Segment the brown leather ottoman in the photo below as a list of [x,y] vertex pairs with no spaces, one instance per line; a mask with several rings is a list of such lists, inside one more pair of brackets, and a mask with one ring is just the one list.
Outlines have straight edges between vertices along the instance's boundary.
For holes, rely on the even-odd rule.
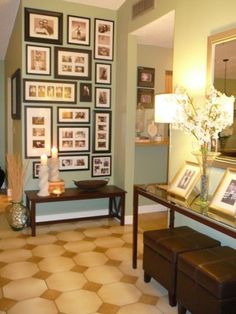
[[176,285],[177,265],[178,255],[184,252],[219,246],[220,242],[196,231],[186,226],[178,227],[171,229],[166,229],[147,231],[144,232],[144,251],[143,258],[144,280],[145,282],[149,282],[152,276],[155,279],[168,290],[169,303],[172,307],[176,305]]
[[236,250],[226,246],[209,249],[185,253],[179,256],[177,279],[177,288],[178,314],[185,314],[187,309],[193,314],[236,314]]

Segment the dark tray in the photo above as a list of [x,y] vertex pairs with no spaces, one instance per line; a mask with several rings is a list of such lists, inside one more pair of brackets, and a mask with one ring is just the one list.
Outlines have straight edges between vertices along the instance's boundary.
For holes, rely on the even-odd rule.
[[77,181],[73,180],[76,186],[80,189],[87,191],[91,191],[96,190],[102,187],[103,187],[108,184],[108,180],[85,180]]

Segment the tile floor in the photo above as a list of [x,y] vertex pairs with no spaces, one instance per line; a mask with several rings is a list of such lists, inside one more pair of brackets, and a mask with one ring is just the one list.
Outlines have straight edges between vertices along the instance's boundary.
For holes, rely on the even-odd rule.
[[[148,284],[143,282],[142,259],[142,230],[148,228],[148,221],[151,222],[151,228],[156,227],[154,219],[145,215],[140,223],[138,268],[134,270],[131,265],[132,249],[132,225],[121,227],[118,222],[112,219],[105,219],[81,221],[72,223],[65,223],[37,226],[37,237],[31,237],[29,228],[19,232],[11,231],[5,219],[3,212],[0,216],[0,314],[90,314],[158,314],[162,313],[169,314],[177,314],[177,307],[172,308],[168,305],[167,292],[163,287],[153,280]],[[166,226],[166,214],[160,213],[162,219],[157,218],[161,226]]]

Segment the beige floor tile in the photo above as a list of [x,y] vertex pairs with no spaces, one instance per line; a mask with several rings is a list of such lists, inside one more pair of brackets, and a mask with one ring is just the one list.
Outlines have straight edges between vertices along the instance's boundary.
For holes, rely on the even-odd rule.
[[97,228],[101,226],[103,224],[100,221],[100,219],[95,219],[97,220],[84,220],[78,221],[74,223],[75,228],[81,229],[88,228]]
[[96,238],[109,236],[111,235],[111,231],[109,229],[105,228],[101,228],[103,227],[99,228],[95,228],[89,229],[84,230],[84,234],[88,237],[92,237]]
[[26,240],[28,244],[39,245],[49,244],[53,243],[57,241],[57,237],[53,235],[47,234],[38,234],[34,237],[28,237]]
[[80,291],[75,291],[64,293],[56,300],[56,303],[60,311],[64,313],[73,314],[87,314],[91,313],[96,312],[101,305],[102,303],[101,299],[98,297],[96,293],[90,291],[84,290],[78,290]]
[[96,245],[92,242],[82,240],[80,241],[68,242],[68,243],[64,245],[64,248],[69,251],[71,251],[77,253],[92,251],[95,249]]
[[7,238],[9,239],[4,239],[0,240],[0,249],[4,250],[15,249],[21,248],[25,246],[26,242],[26,240],[25,239],[15,238]]
[[123,274],[119,271],[120,270],[116,267],[104,265],[103,266],[93,267],[87,269],[84,273],[84,274],[88,280],[94,282],[104,284],[106,284],[119,281],[122,278]]
[[107,256],[112,259],[122,261],[126,260],[130,260],[132,255],[132,249],[130,248],[123,247],[119,248],[112,248],[107,250],[106,253]]
[[135,276],[125,275],[124,275],[121,279],[120,281],[126,283],[135,284],[135,283],[138,279],[139,278]]
[[110,229],[111,232],[115,234],[118,234],[131,233],[133,229],[132,225],[128,225],[122,226],[118,225],[120,226],[112,226]]
[[84,275],[75,272],[70,271],[66,272],[62,272],[53,274],[45,280],[49,288],[57,290],[63,292],[79,289],[80,289],[85,285],[87,281]]
[[102,253],[96,252],[85,252],[81,253],[76,255],[78,256],[74,257],[74,261],[79,265],[90,267],[98,266],[103,265],[108,261],[108,259],[106,255]]
[[150,305],[139,303],[135,303],[133,304],[126,305],[121,308],[120,309],[117,313],[118,314],[163,314],[163,312],[162,312],[155,307],[156,306]]
[[53,257],[62,255],[65,251],[63,247],[55,244],[49,244],[47,245],[40,245],[36,247],[32,250],[33,255],[41,257]]
[[109,248],[120,247],[124,245],[124,241],[119,238],[110,236],[111,237],[102,237],[95,240],[94,242],[97,246],[105,248]]
[[34,278],[23,278],[25,279],[15,280],[10,282],[6,285],[3,288],[3,293],[5,297],[10,298],[14,300],[23,300],[29,298],[39,297],[43,292],[47,290],[47,287],[44,280],[42,280]]
[[68,271],[72,269],[75,265],[75,263],[69,258],[59,256],[55,256],[53,257],[49,257],[42,260],[38,265],[41,270],[51,273],[55,273],[59,272]]
[[47,289],[41,296],[41,298],[43,298],[49,300],[56,300],[60,295],[62,293],[56,290],[51,289]]
[[98,294],[103,301],[107,303],[110,303],[116,305],[121,306],[132,303],[139,301],[137,300],[141,297],[141,293],[134,285],[118,282],[120,283],[115,283],[104,285],[102,287],[98,292]]
[[88,281],[83,287],[83,290],[88,290],[94,292],[96,292],[101,288],[102,284],[100,284]]
[[57,238],[62,241],[69,242],[82,240],[85,237],[83,233],[78,231],[69,230],[69,231],[60,232],[57,234]]
[[3,267],[0,271],[0,275],[4,277],[9,279],[14,280],[25,278],[32,276],[38,272],[39,270],[39,268],[35,264],[28,262],[19,262],[17,263],[11,263]]
[[112,304],[104,303],[103,303],[99,309],[99,313],[104,314],[114,314],[118,313],[118,311],[120,307]]
[[3,262],[7,263],[18,262],[26,260],[32,257],[32,253],[30,250],[20,249],[15,249],[11,250],[7,250],[0,253],[0,261]]
[[15,304],[7,313],[8,314],[43,314],[55,314],[59,313],[53,301],[51,301],[41,298],[32,298],[34,299],[29,299],[21,301]]
[[75,224],[73,222],[70,222],[66,223],[57,223],[49,225],[50,232],[51,231],[55,231],[60,232],[64,231],[71,230],[75,229]]
[[141,278],[143,277],[142,260],[138,259],[137,262],[137,267],[135,270],[132,266],[132,261],[131,259],[129,260],[121,261],[123,262],[119,265],[119,269],[125,274],[133,276],[141,277]]
[[161,298],[160,298],[157,303],[156,306],[160,311],[166,314],[177,314],[178,312],[177,306],[173,307],[170,306],[168,302],[168,297],[166,296]]
[[143,276],[137,280],[136,285],[144,294],[147,294],[156,296],[160,297],[162,296],[166,296],[168,292],[167,291],[163,286],[159,284],[156,280],[152,279],[149,283],[144,283]]
[[139,303],[142,303],[152,305],[156,305],[159,299],[159,297],[145,294],[142,294],[141,298],[139,299]]

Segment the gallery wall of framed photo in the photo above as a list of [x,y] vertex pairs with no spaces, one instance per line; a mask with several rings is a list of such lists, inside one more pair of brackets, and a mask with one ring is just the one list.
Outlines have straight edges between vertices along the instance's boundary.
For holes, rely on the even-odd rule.
[[112,91],[115,48],[115,17],[113,12],[108,16],[98,16],[89,10],[90,14],[75,14],[75,10],[66,9],[62,12],[55,10],[24,7],[24,45],[25,69],[21,68],[22,76],[22,87],[24,130],[24,151],[25,159],[32,159],[32,178],[37,180],[41,154],[46,153],[49,159],[52,146],[56,146],[59,154],[59,169],[64,177],[73,171],[83,171],[83,176],[90,177],[106,177],[112,175]]

